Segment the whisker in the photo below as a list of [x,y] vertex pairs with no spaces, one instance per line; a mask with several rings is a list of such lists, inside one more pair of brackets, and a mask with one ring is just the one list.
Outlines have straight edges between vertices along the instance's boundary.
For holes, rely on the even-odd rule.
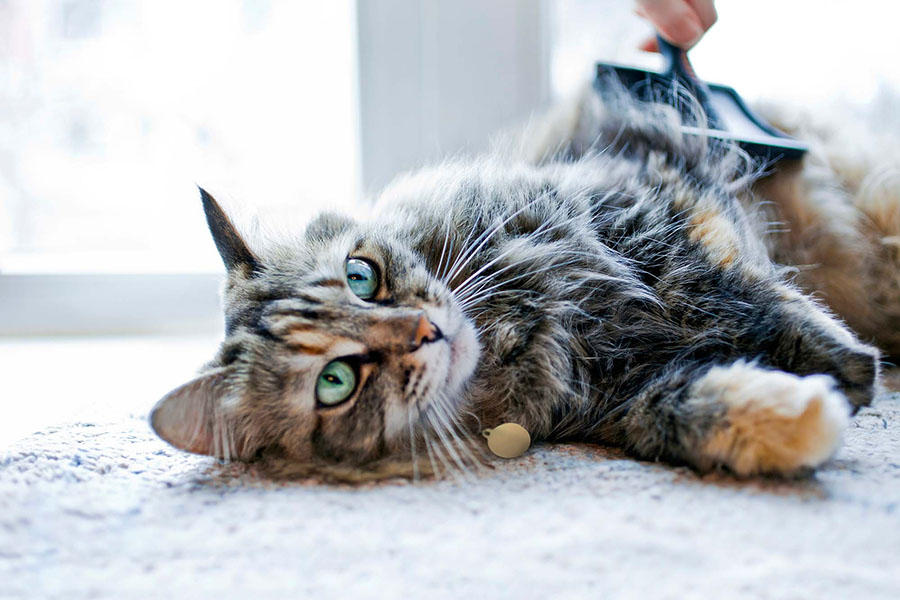
[[[526,236],[522,236],[524,240],[532,237],[536,237],[554,229],[575,221],[575,217],[571,217],[546,229],[544,228],[550,223],[543,223],[537,228]],[[466,265],[472,261],[475,257],[475,252],[481,248],[498,230],[506,224],[521,211],[531,206],[539,200],[543,199],[543,196],[538,196],[537,198],[515,213],[495,228],[495,231],[487,238],[473,251],[473,255],[466,261]],[[491,262],[481,268],[478,272],[483,270],[498,260],[501,260],[505,253],[502,253]],[[461,284],[457,289],[463,287],[468,279]],[[509,250],[509,252],[514,251],[515,248]],[[468,278],[470,279],[475,275],[474,274]]]
[[446,404],[446,397],[442,395],[437,399],[437,404],[439,411],[443,413],[445,422],[448,425],[447,430],[448,434],[452,437],[461,453],[466,455],[476,469],[483,470],[483,463],[469,450],[472,445],[472,437],[462,427],[455,416]]
[[[447,451],[453,461],[459,467],[459,471],[465,480],[469,474],[467,468],[452,444],[449,443],[446,434],[446,427],[441,426],[440,419],[440,415],[437,411],[429,412],[428,417],[432,424],[433,428],[437,434],[440,442]],[[437,427],[434,427],[434,419],[438,419]]]
[[413,476],[414,481],[419,481],[419,474],[417,450],[416,435],[415,435],[413,419],[413,405],[409,404],[407,408],[409,437],[411,449]]
[[[495,271],[480,279],[472,279],[486,268],[492,265],[509,253],[504,253],[485,265],[454,290],[454,294],[460,299],[464,299],[481,285],[507,271],[523,263],[533,262],[533,259],[529,258],[522,259]],[[598,255],[590,253],[575,250],[565,249],[561,249],[556,252],[554,256],[582,256],[589,259],[596,259]],[[593,278],[614,281],[627,282],[628,280],[617,276],[598,273],[592,273]],[[557,266],[564,266],[572,263],[556,263]],[[521,274],[520,277],[528,274]]]
[[[576,259],[562,263],[558,263],[544,267],[539,269],[533,270],[527,272],[496,284],[488,288],[488,291],[498,289],[516,280],[531,276],[554,269],[572,264],[579,261]],[[476,296],[459,303],[461,308],[465,309],[482,300],[482,297]]]
[[524,211],[531,207],[538,202],[545,199],[545,195],[539,195],[514,212],[498,224],[492,229],[488,230],[476,239],[473,243],[473,247],[466,252],[467,259],[455,267],[445,279],[448,284],[459,272],[473,260],[484,245],[506,225]]
[[452,466],[448,460],[437,440],[431,440],[431,446],[434,451],[436,457],[437,457],[443,468],[443,474],[452,475],[456,480],[457,476]]
[[[443,266],[445,257],[445,253],[450,235],[451,226],[449,222],[446,225],[446,231],[443,243],[440,257],[439,262],[437,266],[434,271],[436,273],[440,273]],[[447,258],[449,259],[449,254]]]
[[[509,283],[547,271],[555,268],[567,266],[578,263],[580,259],[573,259],[568,261],[550,264],[537,269],[533,269],[517,275],[499,283],[488,289],[495,289]],[[586,281],[609,281],[634,284],[635,286],[639,286],[638,282],[633,282],[625,278],[583,270],[579,273],[585,276],[576,278],[575,288],[582,287]],[[490,282],[494,276],[486,277],[483,282],[480,282],[467,292],[467,296],[473,295],[484,290],[478,287],[478,285],[483,285]],[[471,296],[463,299],[464,303],[472,299]],[[569,279],[573,279],[574,273],[569,273]],[[531,290],[533,293],[537,290]]]
[[440,477],[440,472],[436,465],[435,460],[434,454],[432,450],[432,442],[428,434],[427,429],[423,431],[425,437],[424,441],[425,443],[425,447],[432,469],[433,474],[437,477]]
[[462,251],[457,256],[451,264],[449,257],[452,256],[452,249],[453,239],[451,239],[451,251],[448,256],[448,261],[444,272],[441,277],[441,281],[449,282],[450,279],[449,274],[456,269],[456,267],[468,254],[469,244],[476,232],[478,227],[481,222],[480,214],[476,219],[465,239],[461,244]]

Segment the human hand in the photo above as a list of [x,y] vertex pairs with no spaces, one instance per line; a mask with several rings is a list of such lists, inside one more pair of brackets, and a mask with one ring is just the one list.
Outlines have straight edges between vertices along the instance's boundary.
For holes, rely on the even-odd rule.
[[[714,0],[636,0],[637,6],[637,13],[651,22],[659,34],[665,39],[675,45],[685,49],[693,47],[703,35],[717,20],[717,15],[714,5]],[[645,41],[639,48],[648,51],[658,51],[656,39],[652,38]]]

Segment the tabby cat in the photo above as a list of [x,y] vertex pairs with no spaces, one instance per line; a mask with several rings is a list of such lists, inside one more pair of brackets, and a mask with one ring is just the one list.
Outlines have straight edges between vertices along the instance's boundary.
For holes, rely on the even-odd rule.
[[721,468],[739,475],[786,474],[819,466],[835,453],[851,413],[871,402],[879,384],[880,352],[900,356],[900,186],[875,164],[856,164],[815,129],[799,132],[815,146],[803,161],[761,172],[739,149],[681,132],[679,115],[666,106],[602,100],[589,92],[514,143],[476,160],[447,162],[397,179],[382,193],[365,220],[322,213],[293,242],[248,242],[213,197],[200,190],[209,228],[228,272],[224,292],[226,334],[219,352],[198,377],[164,396],[150,416],[154,431],[177,448],[227,459],[254,460],[278,473],[389,474],[467,469],[485,461],[483,430],[507,422],[519,423],[536,441],[575,440],[622,446],[640,458],[688,465],[700,471]]

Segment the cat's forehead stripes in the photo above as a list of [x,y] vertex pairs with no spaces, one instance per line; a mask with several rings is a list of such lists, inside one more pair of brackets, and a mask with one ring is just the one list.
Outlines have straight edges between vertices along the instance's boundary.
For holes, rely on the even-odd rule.
[[303,328],[289,329],[287,334],[282,336],[282,341],[291,349],[309,355],[320,356],[324,355],[335,356],[344,356],[365,354],[367,350],[366,346],[359,342],[320,331],[311,330]]

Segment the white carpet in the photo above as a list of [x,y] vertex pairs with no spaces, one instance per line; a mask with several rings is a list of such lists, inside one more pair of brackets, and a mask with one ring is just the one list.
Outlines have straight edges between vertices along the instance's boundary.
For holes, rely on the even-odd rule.
[[15,444],[0,459],[0,598],[492,598],[900,598],[900,395],[885,396],[854,420],[839,458],[810,478],[792,481],[764,480],[740,482],[723,475],[699,477],[688,470],[630,460],[620,452],[591,446],[540,446],[473,482],[391,483],[359,488],[267,483],[238,465],[219,471],[209,459],[178,453],[155,438],[138,415],[109,424],[78,424],[48,429]]

